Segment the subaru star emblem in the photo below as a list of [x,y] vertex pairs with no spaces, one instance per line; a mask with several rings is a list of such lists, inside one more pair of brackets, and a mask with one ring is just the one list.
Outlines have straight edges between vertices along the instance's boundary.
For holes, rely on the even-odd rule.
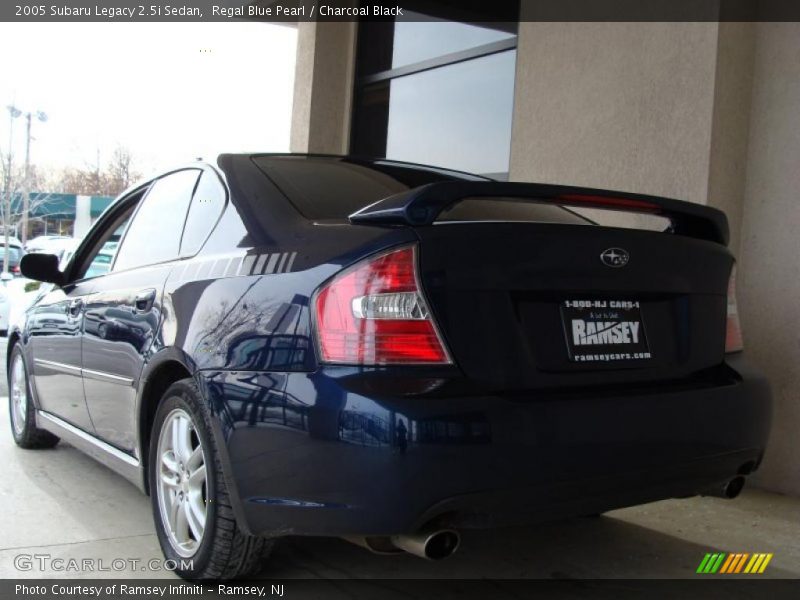
[[600,256],[601,260],[606,266],[613,267],[623,267],[629,262],[629,254],[626,250],[619,248],[609,248],[602,252]]

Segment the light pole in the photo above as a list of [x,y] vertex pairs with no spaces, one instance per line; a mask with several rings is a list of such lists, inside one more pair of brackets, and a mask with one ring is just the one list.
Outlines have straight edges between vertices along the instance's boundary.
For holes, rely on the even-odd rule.
[[[23,197],[23,204],[22,227],[21,241],[23,245],[27,242],[29,212],[30,202],[30,157],[31,133],[32,112],[26,112],[26,148],[24,174],[24,181],[25,187]],[[38,120],[43,123],[47,121],[47,115],[42,111],[36,111],[35,115]]]
[[9,113],[9,140],[7,161],[5,177],[5,184],[3,208],[4,234],[4,247],[3,270],[4,275],[8,273],[9,237],[9,224],[11,212],[11,179],[12,159],[13,153],[12,149],[13,139],[13,127],[14,119],[20,116],[23,113],[12,104],[7,106]]

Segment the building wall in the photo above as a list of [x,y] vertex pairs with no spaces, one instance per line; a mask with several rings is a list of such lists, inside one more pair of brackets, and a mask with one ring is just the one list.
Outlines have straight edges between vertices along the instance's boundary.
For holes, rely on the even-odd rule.
[[520,22],[510,172],[511,180],[561,183],[648,193],[705,202],[707,194],[717,35],[717,23],[550,23]]
[[800,496],[800,445],[797,440],[800,429],[800,23],[762,23],[755,26],[755,63],[746,168],[746,180],[739,264],[737,276],[738,294],[747,355],[767,373],[773,386],[774,400],[773,430],[767,455],[757,480],[763,487]]
[[730,246],[738,256],[745,187],[747,153],[753,80],[755,40],[755,25],[751,23],[720,23],[717,42],[717,54],[709,163],[707,202],[725,211],[730,224],[731,238]]

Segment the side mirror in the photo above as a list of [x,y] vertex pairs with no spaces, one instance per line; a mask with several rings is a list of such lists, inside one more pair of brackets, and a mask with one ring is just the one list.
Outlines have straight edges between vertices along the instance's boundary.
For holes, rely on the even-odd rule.
[[57,256],[50,254],[33,253],[24,255],[20,262],[20,270],[24,276],[30,279],[61,285],[64,283],[64,274],[58,268],[59,264],[59,260]]

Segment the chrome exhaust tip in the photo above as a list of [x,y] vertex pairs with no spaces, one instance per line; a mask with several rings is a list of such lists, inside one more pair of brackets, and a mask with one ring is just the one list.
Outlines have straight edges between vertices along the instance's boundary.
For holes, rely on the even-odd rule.
[[726,484],[723,491],[724,497],[731,499],[736,498],[740,494],[744,487],[746,481],[744,476],[739,475],[735,477]]
[[719,497],[727,499],[734,499],[740,494],[744,487],[746,481],[745,477],[741,475],[737,475],[719,488],[715,488],[704,493],[701,495]]
[[391,543],[396,547],[416,556],[432,561],[445,559],[455,553],[460,545],[460,536],[457,531],[449,529],[426,531],[409,535],[391,536]]

